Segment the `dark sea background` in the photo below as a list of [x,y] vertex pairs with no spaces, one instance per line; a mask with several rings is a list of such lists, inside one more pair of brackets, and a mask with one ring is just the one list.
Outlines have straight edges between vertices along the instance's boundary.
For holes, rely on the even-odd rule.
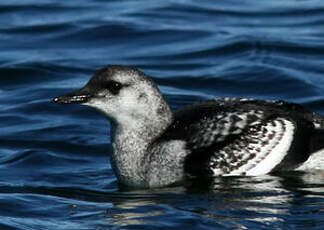
[[107,64],[122,64],[136,67],[153,77],[173,109],[201,100],[227,96],[285,100],[302,104],[311,110],[324,114],[324,0],[256,0],[196,1],[192,0],[172,1],[108,1],[0,0],[0,230],[15,229],[65,230],[104,229],[324,229],[324,172],[297,172],[257,177],[235,177],[219,178],[212,189],[177,187],[147,190],[126,190],[119,188],[109,162],[111,147],[108,120],[92,108],[76,105],[64,106],[51,103],[51,98],[82,87],[97,69]]

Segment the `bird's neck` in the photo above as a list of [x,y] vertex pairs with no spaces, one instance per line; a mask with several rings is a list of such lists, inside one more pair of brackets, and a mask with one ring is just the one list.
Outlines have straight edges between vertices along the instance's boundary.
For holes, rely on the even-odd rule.
[[135,121],[124,121],[113,127],[111,135],[113,138],[113,143],[114,151],[111,158],[111,163],[114,171],[119,181],[126,185],[138,187],[140,186],[144,187],[147,182],[145,176],[146,172],[145,161],[150,153],[148,152],[148,148],[153,141],[163,133],[172,122],[172,113],[169,109],[162,114],[152,114],[148,117],[143,116]]

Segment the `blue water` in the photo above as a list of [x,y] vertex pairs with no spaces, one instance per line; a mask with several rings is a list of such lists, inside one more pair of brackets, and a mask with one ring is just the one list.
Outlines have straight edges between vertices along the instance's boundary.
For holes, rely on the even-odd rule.
[[57,230],[108,229],[324,229],[324,173],[294,173],[257,177],[219,178],[212,189],[178,187],[161,189],[127,191],[119,188],[109,162],[110,145],[109,123],[102,115],[90,108],[77,105],[65,106],[50,103],[51,98],[81,87],[99,67],[109,64],[133,65],[153,77],[174,110],[194,101],[226,96],[240,96],[264,99],[281,99],[303,104],[311,110],[324,114],[324,0],[281,0],[261,1],[257,0],[197,1],[190,0],[174,1],[107,1],[1,0],[0,5],[0,229],[53,229]]

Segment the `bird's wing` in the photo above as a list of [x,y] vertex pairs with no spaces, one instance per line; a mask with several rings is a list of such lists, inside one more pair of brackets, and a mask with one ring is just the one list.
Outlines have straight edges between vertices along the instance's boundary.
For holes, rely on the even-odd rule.
[[276,169],[286,169],[297,166],[300,163],[304,162],[309,156],[309,142],[313,126],[311,122],[304,120],[298,120],[282,116],[276,116],[264,117],[261,111],[254,111],[244,112],[239,113],[225,113],[223,117],[215,120],[205,118],[191,127],[187,140],[188,147],[192,152],[187,158],[185,166],[188,173],[192,175],[203,174],[208,174],[213,176],[220,175],[259,175],[268,173]]
[[177,140],[184,140],[188,151],[188,155],[185,160],[185,170],[189,176],[238,175],[256,175],[265,174],[275,170],[290,169],[307,160],[310,152],[310,145],[314,130],[313,120],[301,115],[305,113],[302,107],[294,104],[281,102],[265,102],[252,100],[234,99],[222,99],[203,102],[185,107],[174,114],[174,120],[166,132],[162,135],[158,141],[164,141],[168,139]]
[[187,141],[192,149],[196,149],[205,148],[227,140],[239,135],[244,132],[250,127],[260,124],[265,118],[264,112],[256,110],[246,111],[223,111],[216,114],[209,114],[205,115],[200,119],[192,122],[190,126],[189,131],[187,137]]

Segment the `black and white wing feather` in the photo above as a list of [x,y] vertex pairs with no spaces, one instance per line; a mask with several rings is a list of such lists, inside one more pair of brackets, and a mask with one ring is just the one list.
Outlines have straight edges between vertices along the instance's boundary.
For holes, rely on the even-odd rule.
[[262,175],[270,172],[281,163],[288,154],[295,137],[296,129],[296,124],[292,121],[282,117],[278,117],[258,124],[249,126],[245,131],[244,134],[240,135],[225,146],[218,149],[216,148],[212,153],[208,165],[213,175]]
[[185,170],[189,176],[243,175],[262,175],[276,170],[285,169],[290,169],[296,167],[303,162],[309,157],[309,144],[311,133],[315,127],[312,122],[293,114],[293,110],[290,115],[280,104],[267,102],[266,106],[258,101],[248,100],[238,103],[234,99],[229,101],[213,101],[206,103],[199,104],[193,107],[189,107],[177,113],[173,126],[168,130],[168,135],[176,139],[181,137],[185,139],[189,154],[185,163]]

